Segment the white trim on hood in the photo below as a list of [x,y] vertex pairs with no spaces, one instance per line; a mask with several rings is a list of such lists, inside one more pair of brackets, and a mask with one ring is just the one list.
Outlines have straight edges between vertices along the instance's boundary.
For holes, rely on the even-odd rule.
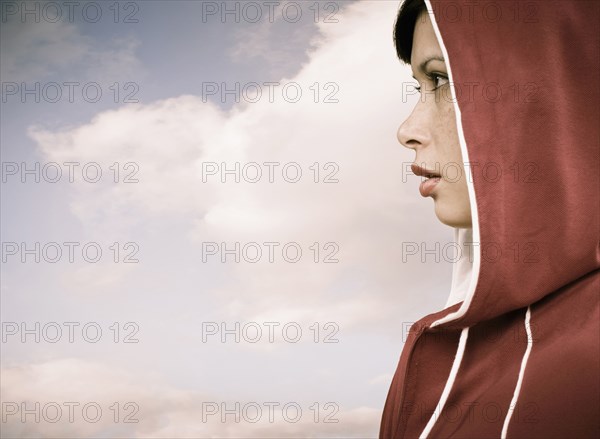
[[[476,245],[469,260],[473,262],[465,265],[462,257],[453,269],[453,276],[452,287],[448,303],[457,303],[462,299],[462,304],[458,310],[432,323],[431,327],[455,320],[463,316],[469,307],[474,295],[480,268],[480,245]],[[434,15],[430,0],[424,0],[431,19],[432,25],[444,57],[448,73],[452,98],[455,111],[457,131],[465,168],[472,218],[471,243],[479,243],[480,236],[477,207],[471,167],[467,165],[470,161],[462,124],[461,111],[458,105],[455,89],[453,85],[453,77],[450,60]],[[456,233],[457,238],[462,238],[460,228]],[[468,282],[465,277],[469,278]]]
[[[480,264],[480,245],[473,246],[472,243],[478,243],[480,238],[477,207],[471,167],[466,165],[469,161],[469,156],[463,131],[461,113],[456,97],[449,57],[436,21],[430,0],[424,0],[431,19],[432,25],[446,62],[451,92],[456,118],[457,131],[463,159],[467,182],[472,218],[472,229],[456,229],[455,234],[455,239],[462,251],[461,256],[458,261],[454,263],[451,291],[447,302],[447,306],[463,301],[458,310],[432,322],[431,327],[455,320],[464,315],[472,302],[479,274]],[[467,327],[462,330],[451,370],[435,410],[421,434],[419,439],[426,439],[431,432],[446,403],[455,381],[466,349],[469,328]]]
[[454,262],[453,266],[451,290],[445,307],[447,308],[464,300],[468,293],[472,279],[473,263],[473,254],[476,250],[473,246],[473,234],[472,229],[457,229],[455,231],[455,241],[457,244],[459,253],[457,261]]

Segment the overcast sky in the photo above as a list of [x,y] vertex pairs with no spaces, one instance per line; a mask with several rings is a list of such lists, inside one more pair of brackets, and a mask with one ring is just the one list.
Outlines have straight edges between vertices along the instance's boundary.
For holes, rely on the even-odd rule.
[[[454,231],[436,221],[431,200],[419,197],[417,177],[405,175],[414,154],[397,144],[396,130],[416,102],[403,94],[403,84],[411,82],[410,69],[396,61],[391,34],[398,1],[320,2],[219,2],[215,1],[82,2],[71,10],[67,2],[1,2],[2,279],[1,284],[3,437],[376,437],[384,402],[409,323],[442,308],[450,289],[451,263],[405,253],[409,245],[431,248],[451,242]],[[68,402],[76,402],[70,422]]]

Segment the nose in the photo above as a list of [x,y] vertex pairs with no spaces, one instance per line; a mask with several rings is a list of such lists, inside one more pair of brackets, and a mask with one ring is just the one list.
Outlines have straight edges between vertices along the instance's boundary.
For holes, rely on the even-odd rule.
[[415,150],[420,146],[426,146],[430,140],[430,136],[426,126],[424,113],[420,103],[418,103],[413,110],[411,114],[400,126],[397,132],[398,141],[405,147]]

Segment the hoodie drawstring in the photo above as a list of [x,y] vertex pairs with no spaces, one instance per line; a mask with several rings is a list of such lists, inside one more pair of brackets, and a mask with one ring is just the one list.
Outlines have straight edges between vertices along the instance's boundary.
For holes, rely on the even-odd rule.
[[523,380],[524,374],[533,343],[530,321],[531,315],[530,307],[528,307],[525,316],[525,325],[527,337],[527,347],[522,360],[518,379],[511,402],[508,409],[507,415],[505,418],[501,435],[501,439],[506,439],[508,427],[517,403]]
[[[428,422],[420,436],[420,439],[426,439],[430,433],[444,407],[454,383],[465,351],[469,328],[462,329],[454,361],[447,381],[439,401],[434,412]],[[530,323],[531,315],[530,307],[528,307],[525,316],[525,326],[527,337],[527,346],[521,362],[519,374],[516,386],[504,422],[501,434],[501,439],[506,439],[508,427],[518,400],[527,363],[532,349],[533,341]]]
[[447,400],[457,375],[463,356],[465,350],[469,329],[468,327],[462,330],[459,341],[457,350],[453,364],[447,381],[439,401],[435,410],[429,421],[420,436],[420,439],[426,439],[434,425],[438,416],[442,411]]

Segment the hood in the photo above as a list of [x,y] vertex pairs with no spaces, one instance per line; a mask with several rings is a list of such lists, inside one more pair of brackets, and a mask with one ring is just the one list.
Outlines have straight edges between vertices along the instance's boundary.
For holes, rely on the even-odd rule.
[[[470,437],[515,437],[566,437],[565,430],[579,437],[595,421],[597,346],[597,284],[600,265],[600,245],[599,31],[600,2],[552,0],[476,2],[470,0],[436,1],[425,1],[447,66],[470,200],[472,229],[455,229],[455,237],[463,255],[453,267],[452,286],[446,309],[422,318],[411,327],[391,385],[382,419],[380,437],[454,437],[448,433],[470,431]],[[453,421],[438,422],[447,407],[488,401],[506,409],[495,423],[481,416],[476,420],[464,414]],[[535,436],[530,424],[516,416],[519,402],[522,409],[528,402],[539,403],[543,420]],[[493,344],[486,336],[500,328],[502,344]],[[577,331],[565,332],[565,326],[574,322]],[[569,422],[563,425],[561,416],[568,412]],[[579,306],[565,307],[568,298]],[[574,344],[569,338],[575,332],[579,337]],[[550,364],[569,372],[559,373]]]
[[472,230],[456,230],[456,239],[465,247],[470,247],[471,257],[462,259],[454,266],[452,290],[447,305],[460,304],[458,309],[433,322],[431,326],[465,328],[513,310],[526,307],[600,267],[600,219],[599,58],[599,35],[594,17],[598,17],[600,5],[597,1],[559,1],[503,2],[437,1],[426,2],[448,68],[460,141],[467,174],[473,222]]

